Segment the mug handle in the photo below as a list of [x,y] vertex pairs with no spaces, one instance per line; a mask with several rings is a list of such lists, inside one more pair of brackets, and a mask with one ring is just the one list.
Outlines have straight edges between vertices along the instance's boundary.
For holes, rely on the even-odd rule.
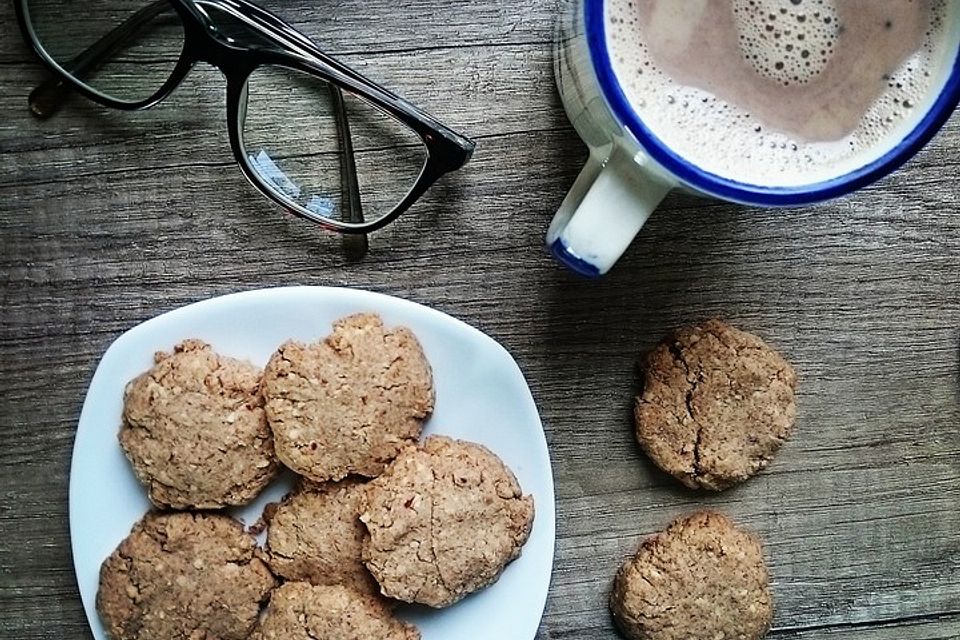
[[605,161],[592,154],[561,206],[548,231],[547,244],[556,259],[578,274],[594,278],[606,274],[622,255],[656,208],[675,184],[654,176],[644,169],[618,145]]

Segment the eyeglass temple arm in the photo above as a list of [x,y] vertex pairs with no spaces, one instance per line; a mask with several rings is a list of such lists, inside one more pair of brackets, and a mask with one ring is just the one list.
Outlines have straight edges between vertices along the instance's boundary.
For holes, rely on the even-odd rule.
[[[132,37],[137,35],[159,15],[170,8],[169,0],[156,0],[130,16],[123,22],[63,66],[63,70],[72,76],[81,77],[94,70],[118,52]],[[30,110],[38,118],[47,119],[56,113],[63,105],[72,92],[72,87],[58,76],[53,76],[33,90],[29,97]]]
[[285,46],[290,47],[302,55],[319,63],[343,77],[380,95],[381,100],[385,99],[402,112],[429,126],[448,140],[457,150],[456,155],[457,169],[469,160],[475,147],[475,142],[459,134],[411,103],[326,54],[310,39],[249,0],[232,0],[240,7],[254,15],[271,31],[274,38],[279,37]]
[[[364,219],[351,131],[341,88],[331,84],[328,86],[332,97],[335,110],[338,135],[340,145],[342,205],[345,209],[344,221],[351,223],[363,223]],[[343,240],[348,261],[356,262],[362,260],[369,248],[367,234],[346,234]]]
[[419,120],[428,124],[433,128],[443,132],[452,140],[468,149],[471,153],[475,145],[472,141],[455,132],[432,116],[403,98],[331,57],[321,50],[311,40],[301,41],[300,47],[306,55],[318,61],[341,75],[366,88],[380,93],[382,97],[387,99],[407,113],[412,114]]

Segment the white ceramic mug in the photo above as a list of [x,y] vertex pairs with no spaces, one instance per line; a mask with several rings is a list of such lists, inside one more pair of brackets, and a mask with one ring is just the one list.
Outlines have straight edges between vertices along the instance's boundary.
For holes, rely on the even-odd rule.
[[915,154],[944,124],[960,100],[960,6],[950,6],[948,40],[953,63],[943,65],[942,78],[935,78],[923,109],[919,109],[906,135],[878,144],[874,153],[864,155],[863,164],[854,170],[817,183],[795,187],[769,187],[730,180],[702,170],[676,153],[653,134],[631,105],[617,79],[605,38],[607,0],[565,0],[556,36],[555,69],[557,85],[569,119],[590,150],[590,158],[562,204],[548,231],[547,246],[559,261],[583,276],[598,277],[611,269],[669,191],[680,187],[705,196],[756,206],[797,206],[843,196],[890,173]]

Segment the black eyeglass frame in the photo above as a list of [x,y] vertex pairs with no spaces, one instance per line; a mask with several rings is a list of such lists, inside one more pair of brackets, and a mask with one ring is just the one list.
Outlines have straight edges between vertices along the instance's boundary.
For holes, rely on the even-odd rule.
[[[131,111],[153,107],[171,94],[182,82],[198,62],[205,62],[219,69],[227,80],[227,123],[230,142],[236,161],[249,182],[277,204],[294,214],[339,233],[364,234],[383,228],[409,209],[441,176],[460,168],[471,159],[475,143],[442,124],[429,114],[327,55],[307,37],[270,12],[246,0],[158,0],[144,9],[159,8],[157,15],[169,5],[179,14],[184,30],[184,44],[177,63],[167,81],[151,96],[143,100],[130,102],[120,101],[95,90],[76,78],[45,51],[31,24],[27,0],[15,0],[16,15],[24,38],[49,70],[67,87],[104,106]],[[241,129],[244,116],[247,81],[257,69],[266,66],[282,67],[314,76],[341,90],[360,97],[413,130],[421,138],[426,150],[426,158],[416,182],[390,213],[369,222],[345,222],[324,217],[286,199],[275,187],[261,178],[251,165],[245,151]],[[240,21],[250,29],[247,43],[224,36],[203,7],[212,7]],[[74,60],[79,60],[103,42],[117,44],[131,34],[120,33],[123,24]],[[53,86],[46,88],[54,93],[63,89]],[[96,65],[97,60],[87,60],[84,64]],[[128,30],[138,25],[125,23]]]

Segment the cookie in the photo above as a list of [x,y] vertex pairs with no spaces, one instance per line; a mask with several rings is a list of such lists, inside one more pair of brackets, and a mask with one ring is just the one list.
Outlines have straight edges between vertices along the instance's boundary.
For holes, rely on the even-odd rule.
[[124,394],[123,424],[119,435],[120,443],[138,478],[148,488],[150,500],[158,507],[180,509],[192,508],[211,509],[247,504],[255,498],[274,476],[279,468],[259,391],[260,371],[252,364],[217,355],[210,346],[198,340],[186,340],[175,347],[173,354],[156,353],[154,367],[128,384]]
[[344,586],[316,586],[300,582],[288,582],[274,592],[259,627],[251,636],[252,640],[419,640],[421,636],[415,627],[393,617],[390,611],[377,599],[362,595]]
[[642,448],[659,467],[691,488],[721,490],[744,480],[764,469],[792,431],[796,415],[795,396],[797,377],[789,363],[760,339],[717,320],[711,320],[699,325],[681,329],[660,344],[646,357],[644,388],[635,405],[636,437]]
[[361,556],[362,545],[367,530],[358,518],[359,499],[365,484],[357,479],[348,479],[336,483],[316,484],[304,482],[298,490],[285,498],[270,515],[266,545],[271,571],[287,580],[307,582],[316,585],[344,585],[362,593],[379,594],[379,587],[363,563]]
[[278,456],[285,465],[297,473],[318,482],[341,479],[351,474],[373,477],[379,475],[404,446],[418,440],[424,420],[432,413],[434,402],[431,369],[416,338],[407,328],[386,329],[381,319],[374,314],[360,314],[341,319],[334,324],[334,332],[324,341],[307,345],[296,342],[285,343],[272,358],[265,369],[263,386],[268,418],[274,435]]
[[234,519],[215,514],[172,513],[150,513],[144,517],[101,567],[96,607],[111,640],[169,640],[173,638],[215,638],[219,640],[246,640],[256,624],[261,606],[276,583],[267,566],[255,555],[256,542]]
[[627,560],[618,571],[610,598],[610,606],[615,622],[624,635],[631,640],[687,640],[691,638],[723,638],[741,640],[756,640],[766,635],[772,621],[773,609],[761,544],[757,538],[736,528],[730,520],[718,513],[702,512],[675,521],[667,530],[644,541],[634,557]]
[[370,534],[364,543],[363,556],[368,568],[379,583],[383,594],[402,601],[443,608],[496,581],[507,564],[518,556],[531,531],[534,515],[533,497],[523,495],[515,477],[499,458],[482,446],[443,437],[428,437],[421,446],[406,448],[383,474],[368,485],[360,501],[360,518]]

